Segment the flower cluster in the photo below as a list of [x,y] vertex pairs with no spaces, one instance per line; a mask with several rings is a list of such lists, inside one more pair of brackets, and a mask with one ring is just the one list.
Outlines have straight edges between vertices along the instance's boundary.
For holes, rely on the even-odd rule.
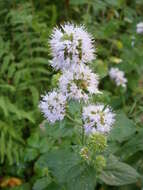
[[[87,104],[89,99],[89,95],[98,94],[102,93],[98,90],[99,79],[98,75],[92,72],[92,70],[85,64],[87,63],[95,58],[95,51],[93,47],[93,40],[91,36],[87,32],[83,26],[77,26],[73,24],[68,23],[60,28],[55,28],[52,34],[51,41],[50,39],[51,50],[53,58],[51,64],[56,70],[60,69],[61,75],[58,80],[58,88],[44,96],[43,96],[39,106],[45,117],[51,124],[58,120],[62,120],[66,114],[66,106],[68,101],[72,99],[73,100],[82,101]],[[105,133],[109,132],[114,122],[114,117],[115,115],[110,108],[105,106],[101,104],[91,105],[83,108],[82,117],[83,115],[83,127],[86,134],[98,132],[99,133]]]
[[99,132],[105,134],[103,133],[108,133],[111,129],[112,125],[114,124],[115,118],[115,114],[114,114],[109,106],[105,107],[106,106],[102,104],[98,104],[96,105],[90,105],[86,107],[83,108],[83,114],[84,128],[86,133],[88,134],[95,133]]
[[62,76],[60,77],[59,81],[59,85],[60,89],[66,96],[69,99],[81,100],[81,99],[85,101],[89,99],[88,98],[87,92],[90,94],[97,94],[99,93],[98,86],[98,75],[95,74],[86,66],[82,67],[78,67],[75,69],[68,70],[64,72]]
[[143,22],[141,22],[137,24],[136,28],[136,32],[139,34],[143,34]]
[[66,101],[73,99],[78,101],[82,100],[86,102],[89,94],[95,94],[99,93],[98,86],[99,81],[98,80],[98,76],[91,71],[85,64],[86,63],[94,59],[94,53],[93,42],[92,37],[88,34],[83,26],[76,26],[73,24],[66,24],[60,28],[55,28],[52,34],[52,37],[50,41],[53,59],[52,58],[51,64],[56,70],[60,69],[62,73],[61,77],[59,79],[59,88],[55,91],[49,93],[44,96],[41,101],[39,106],[44,115],[49,122],[53,123],[58,120],[62,120],[65,115],[66,105]]
[[124,72],[120,70],[117,68],[111,68],[109,72],[109,75],[112,80],[114,80],[117,86],[121,86],[125,88],[126,86],[127,80],[124,75]]
[[80,151],[80,155],[84,160],[88,161],[89,159],[89,151],[88,147],[84,147],[83,148],[82,147]]
[[105,156],[99,155],[96,157],[95,164],[95,168],[98,170],[96,171],[100,173],[106,165],[106,159],[103,157]]
[[89,136],[87,143],[87,144],[89,148],[90,149],[94,151],[96,154],[96,152],[99,153],[103,152],[107,146],[107,138],[103,135],[105,134],[99,133],[93,133],[90,135]]
[[93,42],[92,38],[86,31],[84,27],[85,26],[79,26],[79,27],[73,24],[66,24],[62,26],[60,27],[62,28],[55,28],[52,34],[52,36],[50,42],[53,59],[51,62],[51,64],[56,70],[61,69],[61,70],[68,69],[71,65],[75,65],[75,67],[79,64],[83,64],[93,60],[94,58],[94,53]]
[[44,114],[45,118],[47,118],[48,121],[52,123],[53,123],[57,120],[62,120],[64,118],[65,112],[66,98],[63,94],[59,92],[59,93],[55,91],[53,91],[49,93],[44,96],[43,97],[41,101],[40,102],[39,107]]
[[90,135],[89,134],[89,138],[88,136],[86,147],[85,145],[81,148],[79,153],[83,161],[84,161],[89,165],[93,166],[96,170],[97,172],[101,172],[102,170],[106,165],[106,161],[104,157],[103,155],[102,157],[102,154],[105,150],[107,146],[107,140],[106,136],[100,133],[94,133]]

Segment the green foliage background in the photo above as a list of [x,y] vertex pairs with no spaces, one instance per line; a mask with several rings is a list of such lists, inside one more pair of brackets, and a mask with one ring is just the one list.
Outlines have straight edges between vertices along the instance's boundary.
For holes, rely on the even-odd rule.
[[[96,189],[104,189],[137,190],[143,187],[143,129],[143,78],[142,74],[143,70],[143,35],[136,34],[136,24],[143,20],[143,0],[38,0],[1,0],[0,3],[0,99],[0,174],[1,179],[13,176],[22,179],[22,185],[13,188],[7,187],[1,187],[2,189],[23,190],[27,190],[31,189],[36,190],[86,190],[94,190],[95,184],[91,185],[86,188],[77,182],[72,181],[73,177],[72,172],[64,171],[64,165],[55,165],[60,158],[65,163],[67,159],[73,156],[70,167],[79,162],[78,158],[74,157],[70,152],[53,152],[49,154],[49,150],[62,138],[65,142],[65,147],[72,142],[73,134],[72,123],[68,125],[72,127],[67,130],[63,126],[62,130],[50,131],[47,126],[43,133],[43,118],[38,109],[38,104],[41,94],[54,87],[57,74],[49,65],[50,53],[48,40],[54,26],[61,24],[67,21],[85,25],[96,41],[97,55],[97,59],[91,63],[92,69],[100,75],[101,80],[100,87],[104,92],[98,101],[102,101],[111,105],[118,113],[116,125],[108,139],[109,143],[108,150],[118,158],[110,157],[112,164],[109,168],[108,173],[103,173],[102,180],[96,184]],[[109,80],[108,71],[111,66],[115,66],[124,71],[128,80],[127,91],[117,88],[113,82]],[[83,182],[90,184],[95,180],[87,177],[93,172],[85,171]],[[136,183],[131,179],[134,167],[140,175],[140,179]],[[66,174],[69,176],[70,185],[64,186],[58,186],[58,182],[65,183]],[[109,178],[113,176],[112,169],[113,165],[121,165],[114,173],[115,179]],[[41,163],[46,158],[50,159],[47,164]],[[72,106],[72,113],[76,114],[76,107]],[[55,172],[49,174],[49,166]],[[125,181],[134,183],[131,185],[125,185]],[[56,178],[53,182],[51,178],[55,174]],[[120,161],[124,162],[129,165],[123,165]],[[129,175],[123,175],[127,171]],[[128,169],[130,164],[133,168]],[[63,174],[61,179],[61,170]],[[66,137],[70,138],[67,141]]]

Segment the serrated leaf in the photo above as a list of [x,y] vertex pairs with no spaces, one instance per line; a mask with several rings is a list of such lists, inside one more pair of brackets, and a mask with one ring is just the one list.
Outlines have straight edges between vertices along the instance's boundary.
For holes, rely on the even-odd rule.
[[11,166],[13,164],[13,160],[12,151],[12,144],[13,146],[11,137],[9,137],[9,141],[7,142],[6,153],[8,160]]
[[48,175],[47,177],[44,177],[40,179],[36,180],[36,181],[33,186],[32,190],[45,190],[45,188],[51,183],[51,179]]
[[15,147],[12,151],[14,156],[14,158],[17,164],[19,164],[19,158],[20,160],[19,156],[19,153],[18,148],[20,148],[15,145]]
[[31,161],[35,159],[39,154],[39,153],[36,149],[28,148],[25,150],[24,157],[24,161]]
[[109,140],[121,142],[127,139],[133,135],[136,131],[136,127],[132,120],[128,119],[126,115],[122,113],[121,114],[117,114],[116,119],[115,125],[114,126],[109,136]]
[[40,141],[39,137],[40,138],[38,133],[34,133],[29,137],[27,142],[29,146],[35,148],[39,148],[39,139]]
[[68,110],[69,114],[73,117],[77,117],[81,115],[81,110],[82,106],[80,102],[76,101],[73,101],[71,100],[68,105]]
[[133,168],[127,164],[119,161],[113,156],[111,155],[108,159],[106,168],[102,172],[99,177],[105,184],[114,186],[118,186],[130,184],[137,182],[138,178],[139,180],[139,175],[134,168]]
[[31,92],[32,96],[32,98],[34,106],[36,106],[38,104],[39,98],[39,94],[38,89],[33,86],[29,86],[31,87],[29,88]]
[[33,113],[31,112],[27,112],[23,110],[19,110],[21,118],[29,120],[31,123],[35,123],[35,118],[33,117]]
[[121,147],[120,152],[122,152],[121,156],[123,159],[127,159],[134,154],[139,151],[143,151],[143,142],[142,144],[143,140],[143,130],[141,130],[137,133],[139,134],[136,134],[127,142]]
[[0,107],[4,113],[4,114],[7,118],[8,114],[8,107],[6,106],[7,104],[5,99],[2,95],[0,98]]
[[36,163],[36,168],[49,168],[49,169],[54,176],[56,177],[59,182],[60,183],[61,183],[65,182],[68,175],[68,173],[71,169],[72,168],[80,163],[80,157],[76,154],[69,150],[63,150],[65,149],[59,150],[58,149],[47,153],[40,157],[38,161]]
[[[68,181],[67,184],[68,190],[93,190],[95,189],[96,181],[96,177],[95,173],[96,174],[95,170],[92,169],[94,168],[86,167],[88,166],[84,167],[79,165],[75,168],[73,168],[69,171],[70,173],[69,172],[67,179],[68,177]],[[72,178],[71,176],[72,173]]]
[[44,47],[36,47],[32,48],[32,53],[42,53],[40,52],[48,53],[48,49]]
[[[30,148],[26,149],[26,150],[28,158],[32,159],[36,159],[35,158],[38,154],[47,152],[49,150],[49,146],[47,137],[41,138],[40,137],[38,133],[35,133],[31,135],[29,139],[28,137],[28,142],[27,140],[28,146],[32,147],[29,149]],[[30,150],[32,154],[30,157]]]
[[15,92],[16,90],[17,89],[13,86],[8,84],[0,84],[0,88],[11,91],[11,92]]
[[32,62],[34,64],[39,64],[48,65],[49,64],[46,58],[41,57],[37,57],[33,59]]
[[74,123],[72,122],[73,123],[64,120],[63,121],[55,123],[54,125],[50,125],[50,124],[46,122],[45,125],[45,130],[46,128],[45,132],[47,135],[53,137],[54,139],[58,139],[60,137],[71,137],[75,132]]
[[7,74],[8,78],[12,78],[16,70],[16,68],[15,63],[13,63],[9,66],[8,71],[8,76]]
[[1,73],[3,74],[8,70],[11,57],[9,56],[5,56],[3,60],[3,62],[1,68]]

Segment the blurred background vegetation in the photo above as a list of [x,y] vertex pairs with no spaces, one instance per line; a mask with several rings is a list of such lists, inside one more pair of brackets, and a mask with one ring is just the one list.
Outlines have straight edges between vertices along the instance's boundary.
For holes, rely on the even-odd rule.
[[[129,118],[133,120],[136,126],[136,132],[142,128],[143,118],[143,78],[142,74],[143,70],[143,35],[136,34],[136,23],[143,21],[143,0],[38,0],[1,0],[0,4],[0,95],[0,183],[1,189],[30,190],[38,175],[34,169],[35,162],[40,155],[48,150],[46,142],[50,140],[42,134],[42,117],[38,109],[38,104],[41,94],[54,87],[57,74],[51,67],[49,63],[50,55],[49,45],[48,41],[52,30],[56,25],[62,24],[67,21],[85,25],[88,31],[92,34],[96,41],[95,45],[97,50],[97,59],[91,63],[92,69],[99,74],[101,79],[100,88],[104,89],[104,93],[101,97],[102,101],[111,104],[115,110],[123,110]],[[119,68],[124,71],[128,81],[128,86],[126,91],[115,87],[115,84],[109,81],[108,71],[111,66]],[[132,154],[132,158],[125,160],[131,164],[139,164],[139,170],[143,171],[143,160],[141,160],[141,154],[143,150],[143,144],[140,139],[140,147]],[[141,189],[141,181],[138,184],[126,187],[121,187],[120,190],[133,189]],[[23,183],[21,187],[10,187]],[[101,189],[108,189],[108,187],[98,187]],[[50,139],[51,147],[53,141]],[[12,176],[17,177],[12,180]]]

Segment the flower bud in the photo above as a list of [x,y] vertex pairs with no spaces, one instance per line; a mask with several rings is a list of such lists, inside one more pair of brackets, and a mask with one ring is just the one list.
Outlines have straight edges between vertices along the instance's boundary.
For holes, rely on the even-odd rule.
[[87,147],[83,147],[80,151],[80,155],[84,160],[88,161],[89,159],[89,149]]
[[96,168],[98,172],[101,172],[106,165],[106,161],[104,157],[102,155],[98,155],[96,158],[95,163],[94,163]]
[[101,152],[105,150],[103,149],[105,149],[107,145],[107,139],[106,138],[103,134],[97,133],[90,135],[88,141],[88,145],[90,149],[96,152]]

